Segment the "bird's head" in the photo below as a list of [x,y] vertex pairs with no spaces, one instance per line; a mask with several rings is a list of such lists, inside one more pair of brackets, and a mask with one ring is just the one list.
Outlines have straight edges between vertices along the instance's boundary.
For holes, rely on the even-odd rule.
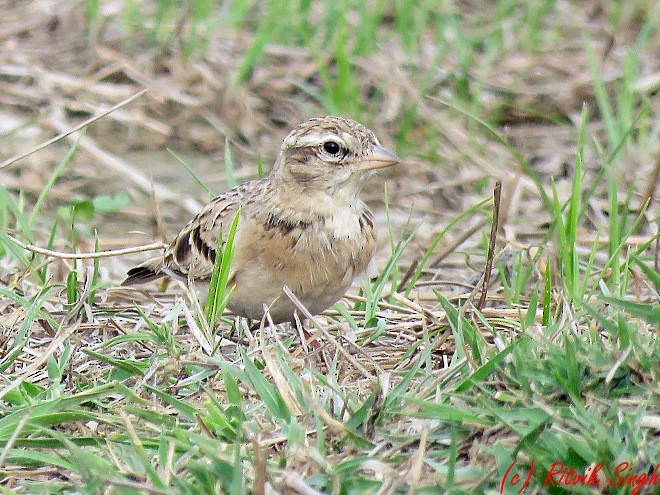
[[278,158],[271,174],[271,178],[300,186],[305,189],[323,191],[329,194],[357,195],[364,180],[376,170],[397,164],[399,160],[395,154],[382,146],[372,131],[355,121],[340,117],[328,116],[321,118],[314,118],[298,126],[284,140]]

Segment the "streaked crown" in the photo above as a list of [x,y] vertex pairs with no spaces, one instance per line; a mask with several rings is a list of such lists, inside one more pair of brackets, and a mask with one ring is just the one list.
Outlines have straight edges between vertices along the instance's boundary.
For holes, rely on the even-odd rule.
[[361,124],[353,120],[335,116],[327,116],[320,118],[313,118],[301,124],[291,132],[284,140],[282,147],[283,152],[290,150],[290,154],[295,154],[296,149],[316,150],[320,157],[326,161],[340,161],[344,159],[359,158],[367,153],[375,146],[380,144],[373,132]]
[[364,126],[353,120],[334,116],[328,116],[321,118],[313,118],[294,129],[284,140],[277,160],[270,175],[271,179],[283,184],[295,184],[310,188],[338,191],[343,188],[347,192],[356,196],[363,181],[370,175],[371,171],[393,165],[399,162],[395,154],[381,146],[373,132]]

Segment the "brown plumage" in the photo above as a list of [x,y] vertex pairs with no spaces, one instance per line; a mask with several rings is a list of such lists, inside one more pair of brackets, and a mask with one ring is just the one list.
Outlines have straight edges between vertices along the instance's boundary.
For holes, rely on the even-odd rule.
[[353,120],[337,117],[310,119],[296,128],[285,138],[273,169],[267,178],[248,182],[236,187],[214,199],[184,227],[161,257],[153,258],[129,271],[123,286],[142,283],[164,276],[174,276],[184,279],[209,280],[212,272],[219,236],[225,240],[235,213],[241,208],[234,244],[234,257],[231,268],[229,286],[235,287],[227,307],[236,314],[254,319],[263,318],[263,304],[267,305],[275,322],[292,321],[295,308],[282,289],[286,284],[313,315],[321,312],[341,298],[356,276],[365,271],[374,253],[376,242],[374,219],[369,209],[358,197],[363,182],[374,170],[398,163],[398,158],[380,145],[373,132]]

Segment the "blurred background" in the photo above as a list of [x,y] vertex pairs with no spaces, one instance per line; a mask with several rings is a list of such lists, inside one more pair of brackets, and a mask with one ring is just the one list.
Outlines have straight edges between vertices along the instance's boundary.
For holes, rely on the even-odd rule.
[[[395,217],[425,219],[428,225],[448,222],[491,188],[494,179],[503,180],[517,199],[509,214],[513,237],[535,235],[548,219],[538,189],[554,180],[561,197],[570,183],[581,109],[586,107],[588,139],[599,145],[587,149],[586,182],[602,173],[604,165],[615,167],[632,194],[638,207],[645,200],[644,179],[652,176],[657,159],[660,70],[657,2],[649,1],[498,0],[489,2],[417,0],[383,1],[235,0],[4,1],[0,25],[0,161],[17,155],[146,88],[146,94],[88,127],[82,140],[74,135],[0,170],[4,188],[34,203],[75,142],[79,147],[44,200],[37,223],[46,235],[58,214],[66,225],[73,205],[83,243],[96,228],[104,248],[147,242],[173,233],[208,196],[181,161],[214,193],[269,170],[283,138],[296,124],[314,115],[337,114],[355,118],[368,126],[405,161],[385,177]],[[367,188],[366,199],[382,206],[383,182],[375,178]],[[606,196],[607,185],[602,180],[595,185],[594,211],[606,215],[607,203],[599,204],[599,192]],[[170,233],[156,232],[155,198],[158,204]],[[423,244],[433,227],[422,229],[416,242]]]

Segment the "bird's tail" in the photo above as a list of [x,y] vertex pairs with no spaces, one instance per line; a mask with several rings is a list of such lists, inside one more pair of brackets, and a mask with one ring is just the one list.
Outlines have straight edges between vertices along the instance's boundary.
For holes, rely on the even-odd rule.
[[163,270],[163,257],[154,257],[139,265],[128,270],[126,279],[122,282],[121,286],[128,286],[142,284],[165,276],[166,274]]

